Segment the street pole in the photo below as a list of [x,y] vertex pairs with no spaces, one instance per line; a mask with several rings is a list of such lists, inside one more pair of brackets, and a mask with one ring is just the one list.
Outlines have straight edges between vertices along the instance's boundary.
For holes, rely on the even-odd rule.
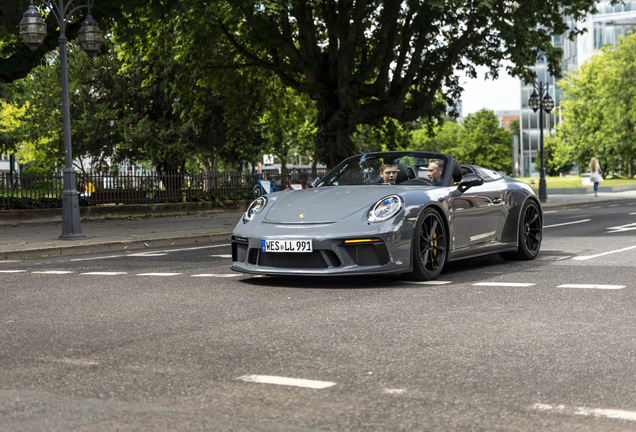
[[535,81],[533,82],[534,90],[528,102],[530,108],[535,112],[539,111],[540,149],[541,166],[540,171],[539,194],[539,198],[541,202],[547,202],[547,190],[545,170],[544,145],[543,132],[543,118],[544,112],[549,113],[554,107],[554,102],[549,93],[549,84]]
[[[74,12],[82,8],[88,8],[88,13],[79,33],[80,44],[85,52],[92,58],[103,44],[103,33],[90,14],[90,9],[93,5],[93,0],[87,0],[87,5],[74,6],[74,0],[70,0],[65,6],[64,0],[40,0],[40,2],[50,8],[50,15],[54,16],[58,24],[60,33],[58,38],[61,70],[62,102],[63,128],[65,159],[65,167],[63,173],[64,184],[62,218],[62,233],[59,239],[68,240],[80,240],[89,239],[81,232],[81,222],[79,208],[79,199],[76,187],[75,173],[72,162],[71,124],[68,75],[67,40],[65,33],[66,26]],[[46,36],[46,26],[39,12],[30,0],[30,5],[20,24],[20,35],[32,51],[36,51]],[[73,8],[67,13],[68,7]]]

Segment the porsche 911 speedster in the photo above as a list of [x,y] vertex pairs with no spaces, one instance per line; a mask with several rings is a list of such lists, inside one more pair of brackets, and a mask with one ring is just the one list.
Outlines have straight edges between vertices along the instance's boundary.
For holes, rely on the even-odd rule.
[[252,203],[232,233],[232,269],[239,272],[270,275],[317,276],[400,274],[412,280],[432,280],[439,276],[447,262],[497,253],[507,259],[530,260],[536,257],[541,247],[543,218],[541,206],[532,189],[524,183],[503,176],[495,171],[476,166],[460,164],[451,156],[439,153],[402,151],[369,153],[348,158],[331,171],[312,188],[279,192],[260,197]]

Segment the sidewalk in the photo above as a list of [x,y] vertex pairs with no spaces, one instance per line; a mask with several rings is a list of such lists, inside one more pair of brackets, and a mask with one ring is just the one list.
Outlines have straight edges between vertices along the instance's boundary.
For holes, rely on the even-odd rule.
[[[126,217],[110,219],[82,220],[82,232],[91,239],[80,241],[58,240],[62,232],[61,222],[32,223],[0,225],[0,263],[4,260],[78,254],[101,251],[122,251],[150,247],[183,244],[198,244],[216,241],[229,241],[231,232],[242,216],[243,212],[233,211],[224,212],[218,211],[184,215],[148,217]],[[541,206],[545,209],[550,209],[583,205],[605,205],[616,202],[636,200],[636,190],[619,192],[600,192],[596,198],[593,193],[577,194],[548,195],[548,201]]]
[[102,251],[120,251],[159,246],[208,243],[215,241],[229,241],[231,232],[244,213],[235,212],[211,212],[183,215],[148,217],[126,217],[110,219],[102,219],[82,220],[81,227],[82,233],[90,238],[86,240],[61,240],[57,238],[62,234],[62,222],[49,222],[0,225],[0,260],[34,258],[51,256],[68,255]]

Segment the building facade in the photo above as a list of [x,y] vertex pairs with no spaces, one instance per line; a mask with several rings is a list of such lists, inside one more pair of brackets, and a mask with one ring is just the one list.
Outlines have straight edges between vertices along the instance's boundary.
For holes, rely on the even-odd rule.
[[[569,20],[569,27],[585,28],[586,32],[571,42],[565,35],[553,36],[553,44],[563,49],[562,69],[564,73],[576,69],[607,44],[617,45],[619,38],[636,29],[636,0],[625,0],[623,3],[612,5],[610,1],[599,1],[596,6],[599,13],[589,15],[582,21],[576,22]],[[536,163],[540,157],[539,144],[540,135],[539,126],[539,120],[540,110],[535,113],[528,107],[528,101],[533,89],[533,84],[521,83],[521,102],[520,135],[521,139],[519,157],[520,175],[526,177],[538,177],[540,173]],[[556,84],[554,77],[549,74],[545,60],[540,58],[534,68],[538,81],[548,84],[550,96],[554,99],[555,107],[549,115],[544,114],[544,137],[551,133],[560,120],[560,103],[564,95]]]

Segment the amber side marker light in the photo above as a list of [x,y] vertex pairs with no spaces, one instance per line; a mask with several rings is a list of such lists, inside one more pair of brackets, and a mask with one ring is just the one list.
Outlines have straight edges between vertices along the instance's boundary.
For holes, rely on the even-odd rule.
[[344,243],[347,244],[365,243],[378,242],[382,242],[382,240],[380,239],[351,239],[349,240],[345,240]]

